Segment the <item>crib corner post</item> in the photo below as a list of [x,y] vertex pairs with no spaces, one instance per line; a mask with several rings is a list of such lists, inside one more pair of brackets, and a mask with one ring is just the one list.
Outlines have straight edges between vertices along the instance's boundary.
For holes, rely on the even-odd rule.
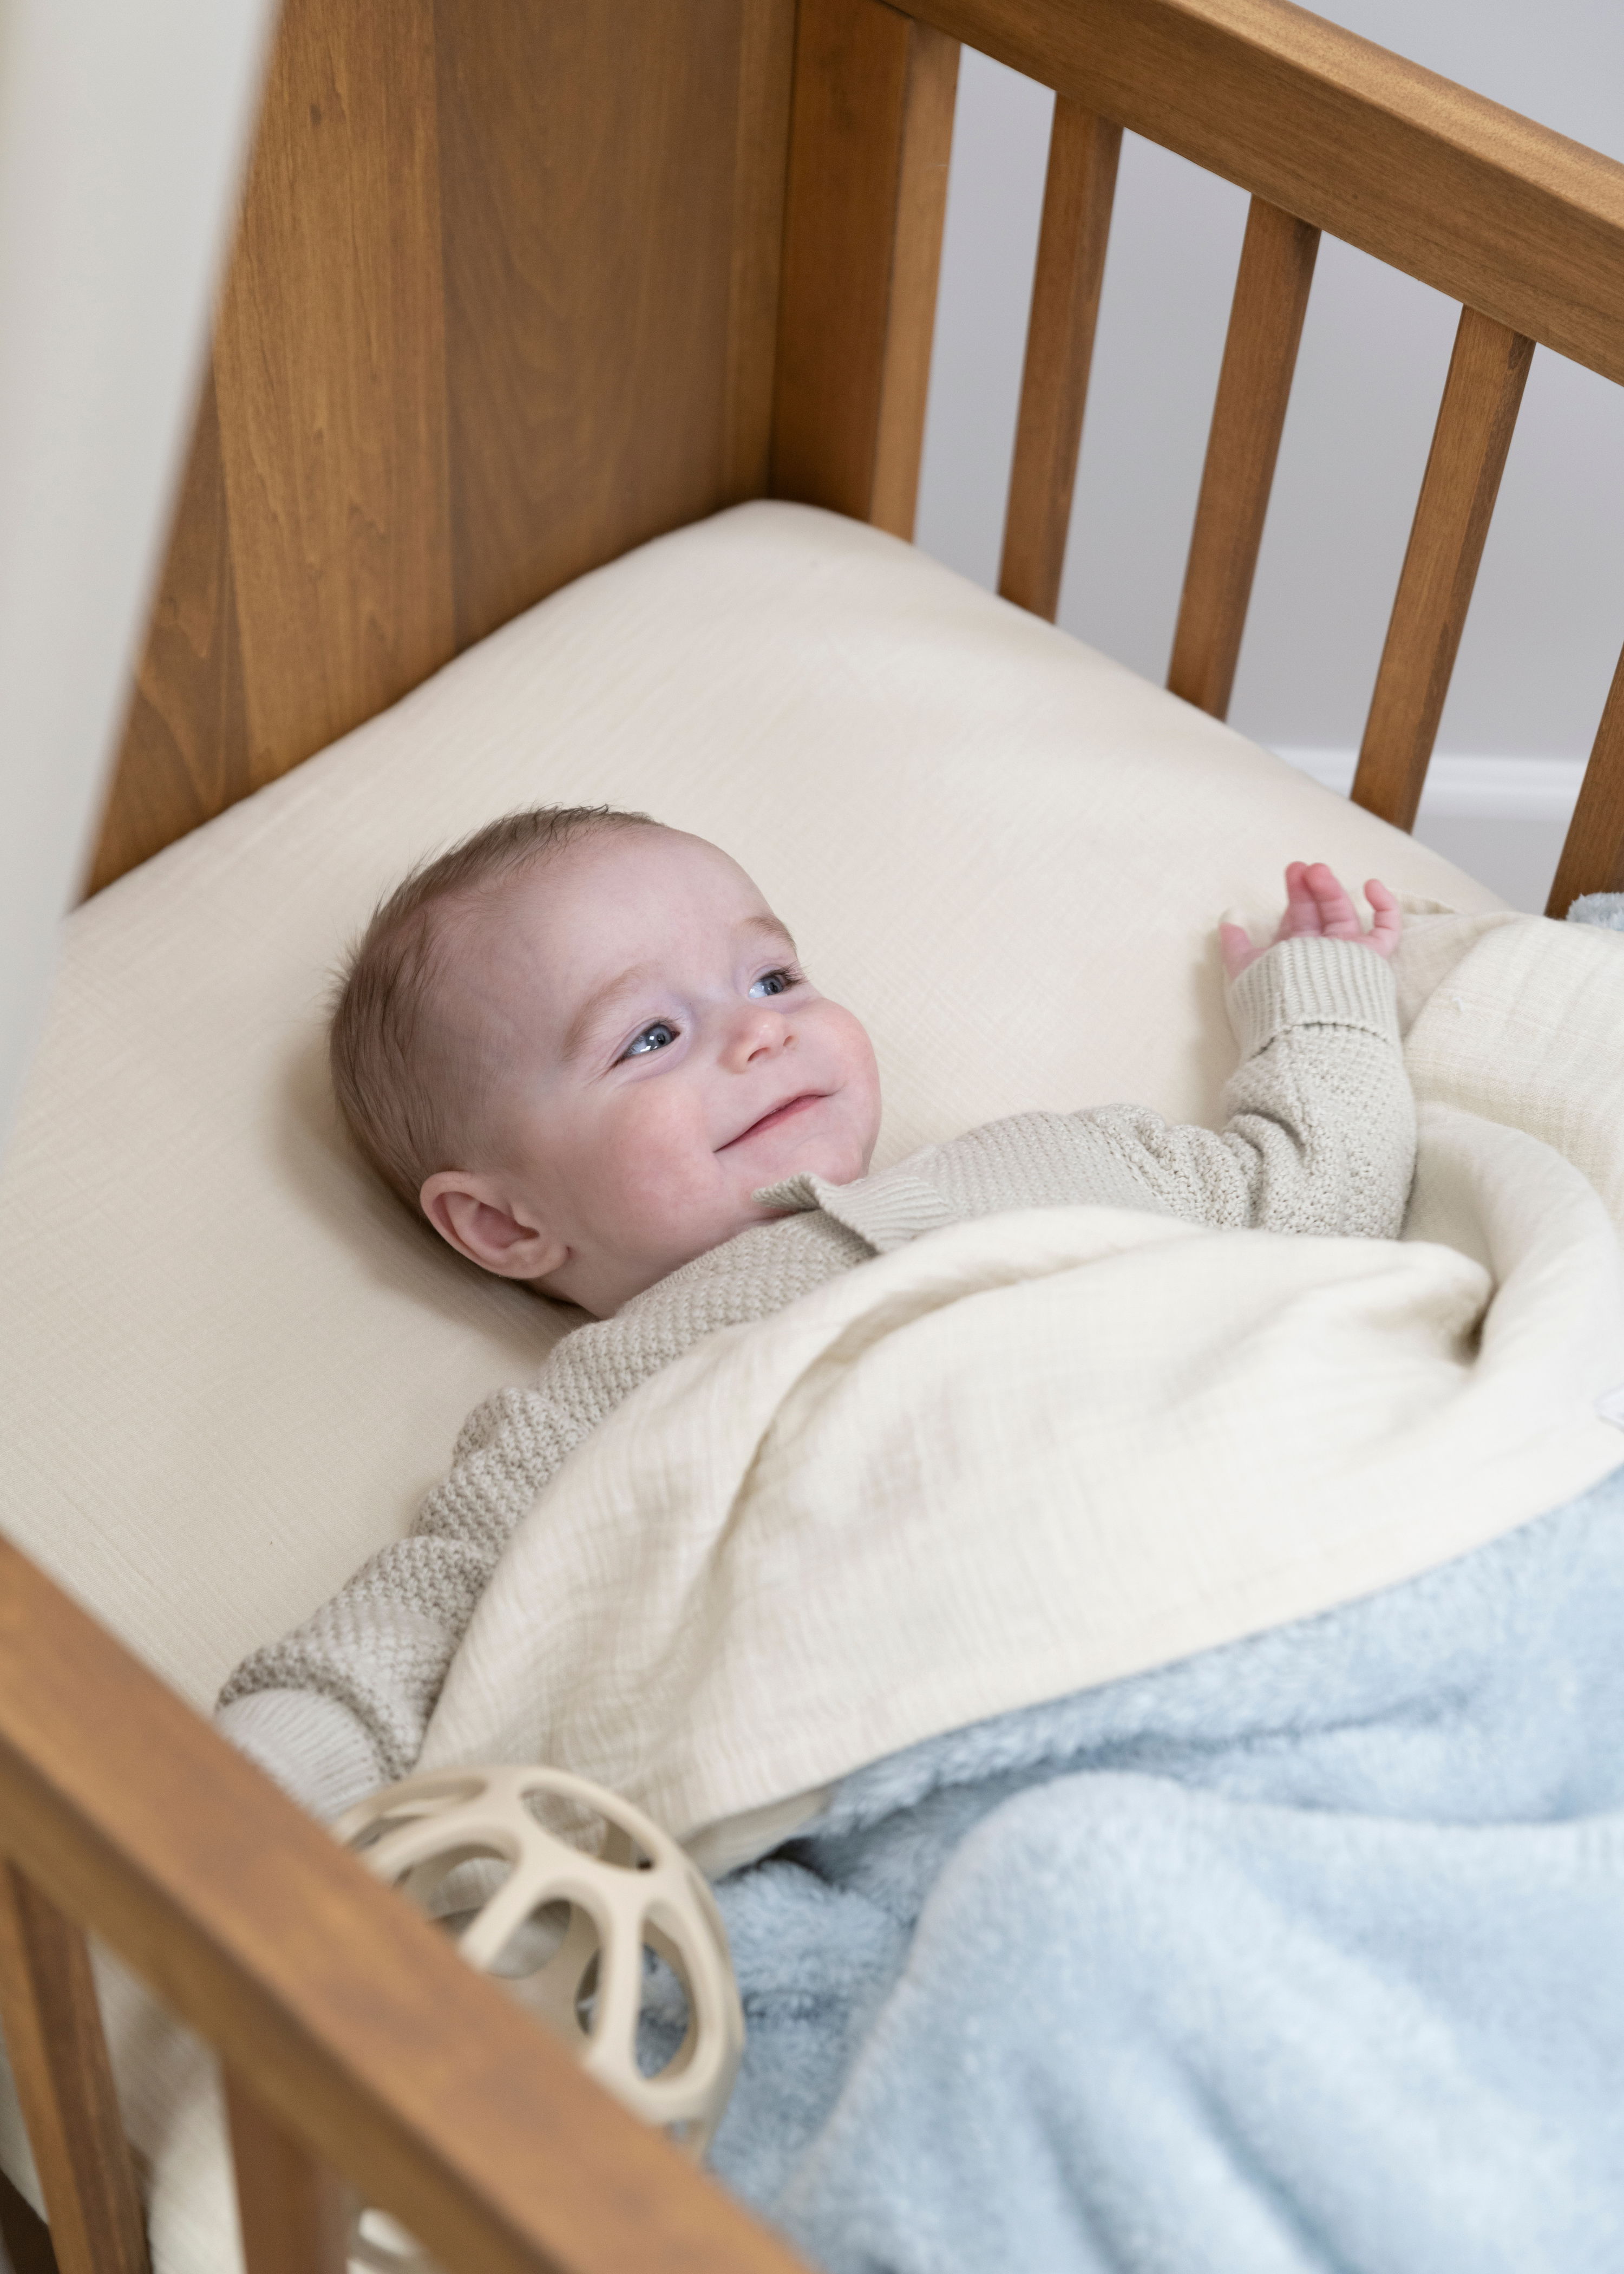
[[918,490],[959,52],[957,40],[876,0],[799,0],[771,450],[771,494],[828,508],[911,538]]

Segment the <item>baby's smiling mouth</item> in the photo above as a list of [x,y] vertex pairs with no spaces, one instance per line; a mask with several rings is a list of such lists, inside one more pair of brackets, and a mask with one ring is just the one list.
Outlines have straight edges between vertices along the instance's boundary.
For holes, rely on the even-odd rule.
[[801,1110],[823,1101],[828,1093],[809,1091],[798,1094],[761,1117],[724,1144],[716,1148],[718,1152],[730,1149],[751,1138],[768,1133],[796,1116]]

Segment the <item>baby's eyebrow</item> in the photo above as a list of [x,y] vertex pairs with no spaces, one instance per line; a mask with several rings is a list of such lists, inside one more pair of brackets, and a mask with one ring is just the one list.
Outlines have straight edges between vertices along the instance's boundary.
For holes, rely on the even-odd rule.
[[763,934],[784,944],[794,952],[795,943],[786,926],[778,918],[770,915],[754,915],[742,920],[741,929]]

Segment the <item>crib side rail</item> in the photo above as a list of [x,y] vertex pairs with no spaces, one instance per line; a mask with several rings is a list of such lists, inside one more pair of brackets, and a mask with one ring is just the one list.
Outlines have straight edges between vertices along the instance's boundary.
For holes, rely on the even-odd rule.
[[[26,2088],[58,2111],[57,2136],[35,2140],[64,2274],[139,2274],[142,2263],[109,2115],[109,2084],[78,1929],[100,1936],[220,2057],[229,2078],[251,2274],[338,2274],[341,2180],[396,2218],[455,2274],[794,2274],[793,2255],[581,2074],[567,2052],[281,1794],[14,1547],[0,1541],[0,1849],[8,1876],[11,1962],[0,1969],[7,2037],[25,2037],[31,2000],[36,2019]],[[34,1931],[19,1964],[15,1926],[20,1914]]]
[[[1534,343],[1539,343],[1624,384],[1624,167],[1283,0],[909,0],[906,14],[879,0],[801,0],[791,209],[814,215],[823,275],[928,270],[929,291],[896,295],[855,359],[927,361],[940,227],[906,244],[901,206],[874,199],[861,217],[831,194],[831,138],[807,135],[820,101],[867,41],[918,53],[921,39],[966,42],[1055,90],[1056,103],[1005,531],[1000,591],[1051,621],[1057,606],[1121,130],[1132,129],[1242,186],[1252,198],[1176,635],[1169,686],[1217,717],[1226,715],[1320,235],[1326,230],[1462,303],[1461,328],[1361,749],[1355,800],[1405,829],[1414,822]],[[912,533],[912,509],[883,515],[836,472],[835,430],[856,405],[862,463],[881,448],[875,389],[839,396],[856,333],[849,318],[819,333],[824,365],[801,409],[798,455],[775,457],[773,487]],[[1624,886],[1624,660],[1620,663],[1548,905],[1559,915],[1579,892]],[[781,306],[778,417],[804,373],[808,295],[791,225]],[[874,157],[907,142],[904,113],[872,98],[843,112],[848,133]],[[916,476],[925,403],[921,383],[903,448]],[[822,48],[808,68],[808,26],[822,27]],[[816,149],[823,163],[819,190],[803,154]]]
[[1528,336],[1624,384],[1624,166],[1283,0],[911,0],[909,12],[1123,126],[1141,134]]

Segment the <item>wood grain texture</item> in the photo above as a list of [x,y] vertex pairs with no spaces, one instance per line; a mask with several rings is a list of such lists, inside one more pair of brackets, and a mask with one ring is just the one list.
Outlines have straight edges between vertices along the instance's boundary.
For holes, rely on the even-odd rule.
[[664,2141],[635,2121],[578,2069],[567,2052],[396,1894],[381,1886],[16,1550],[0,1542],[0,1849],[68,1916],[85,1921],[247,2081],[268,2115],[462,2274],[793,2274],[801,2262]]
[[237,2205],[246,2274],[346,2274],[351,2199],[339,2180],[306,2148],[266,2114],[250,2092],[228,2071],[224,2082]]
[[772,494],[825,507],[912,538],[922,440],[958,64],[957,45],[876,0],[801,0],[797,30],[771,460]]
[[770,479],[773,387],[784,227],[795,21],[794,0],[743,0],[740,31],[722,485],[726,503],[764,495]]
[[448,657],[560,585],[640,542],[766,489],[795,0],[288,0],[215,331],[213,360],[92,881],[103,884],[396,698]]
[[1227,717],[1320,239],[1320,230],[1254,197],[1248,217],[1182,594],[1168,681],[1169,690],[1219,719]]
[[752,349],[732,336],[733,313],[757,309],[759,275],[736,305],[732,234],[736,207],[758,193],[741,184],[741,92],[756,106],[742,165],[766,167],[774,22],[751,19],[756,47],[748,89],[741,88],[741,7],[641,0],[538,7],[530,0],[440,0],[438,9],[457,644],[465,646],[573,577],[637,544],[714,510],[726,496],[729,407],[740,439],[753,424],[736,388]]
[[1624,167],[1282,0],[913,0],[925,19],[1024,73],[1613,380],[1624,381]]
[[959,44],[922,26],[912,26],[902,114],[890,296],[881,380],[869,517],[876,525],[910,541],[914,535],[933,344],[959,56]]
[[215,384],[212,368],[207,372],[144,655],[140,662],[86,889],[94,891],[245,794],[252,786],[233,567],[228,530]]
[[1121,129],[1062,97],[1055,105],[998,587],[1000,594],[1052,622],[1057,613],[1120,149]]
[[1352,787],[1353,800],[1406,831],[1413,826],[1532,354],[1532,342],[1469,308],[1462,311]]
[[1621,653],[1611,686],[1546,906],[1546,915],[1562,919],[1574,900],[1586,893],[1624,890],[1624,657]]
[[147,2255],[132,2162],[124,2136],[86,1938],[13,1862],[0,1863],[0,2023],[49,2217],[51,2238],[60,2274],[147,2274]]
[[219,310],[214,360],[253,782],[267,781],[390,703],[450,657],[453,644],[432,0],[402,0],[386,11],[320,0],[287,0],[272,62],[239,236]]

